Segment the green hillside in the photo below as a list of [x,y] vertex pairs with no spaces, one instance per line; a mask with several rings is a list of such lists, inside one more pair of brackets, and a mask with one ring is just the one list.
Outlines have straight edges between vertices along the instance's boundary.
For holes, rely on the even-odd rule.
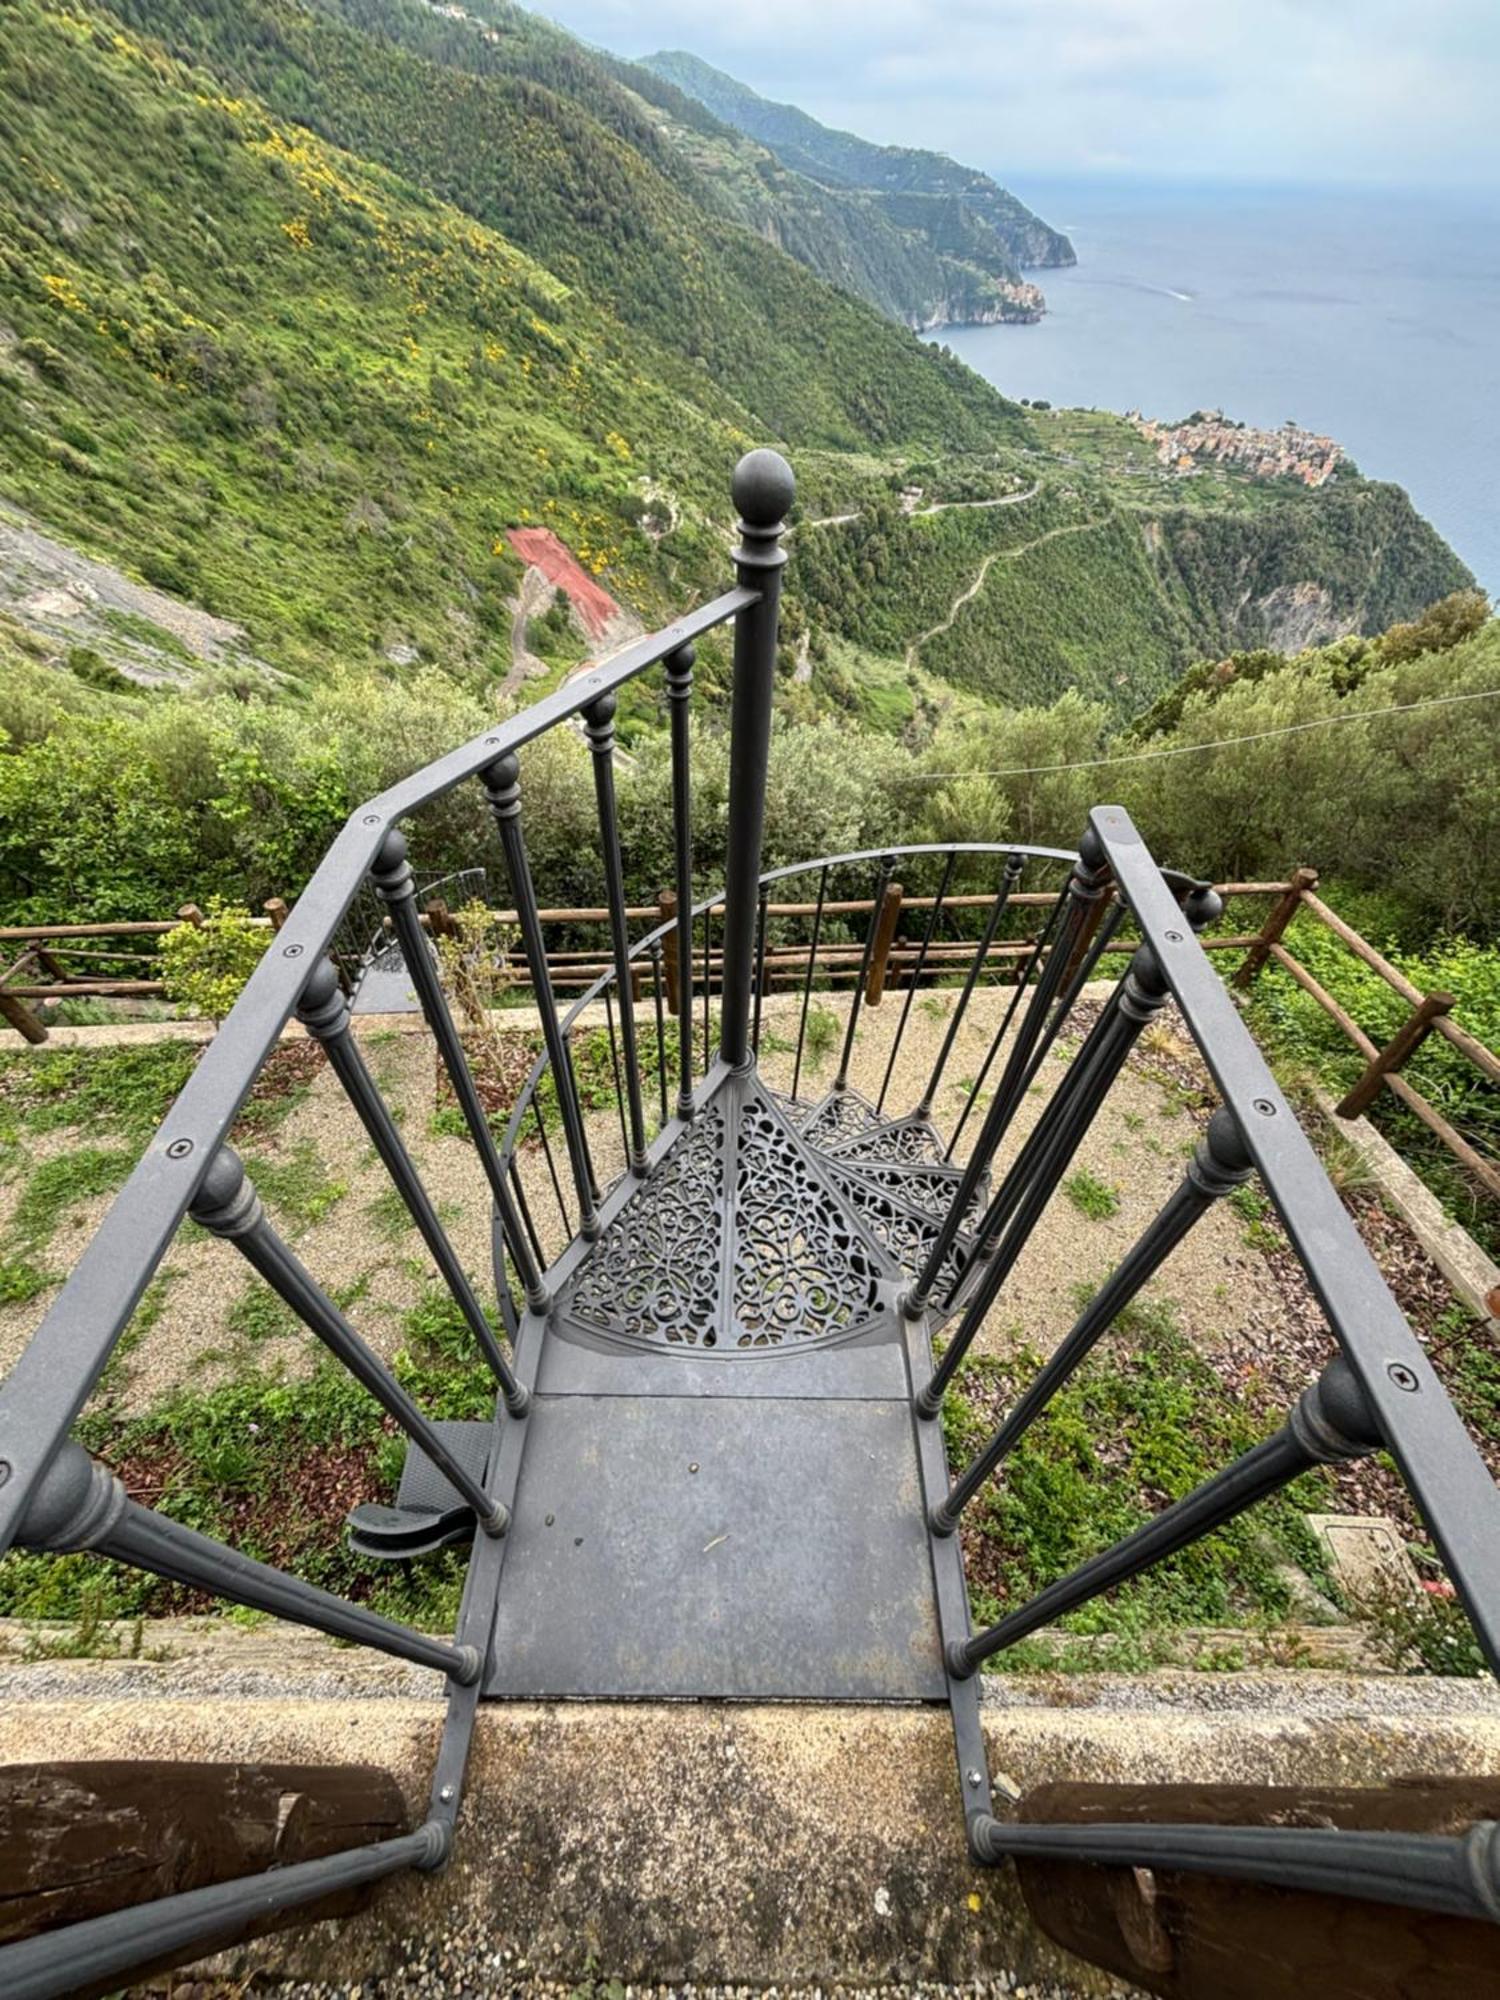
[[[1023,302],[1011,300],[1012,311],[1005,312],[1003,292],[1027,268],[1067,266],[1076,261],[1069,239],[1046,223],[988,175],[927,150],[877,145],[856,135],[826,127],[796,106],[772,102],[688,52],[668,51],[645,58],[642,65],[701,102],[715,117],[767,146],[787,168],[825,186],[859,196],[899,230],[925,243],[937,258],[955,296],[949,318],[1026,316]],[[990,280],[991,310],[986,315],[972,284],[979,274]]]
[[[522,10],[492,4],[459,20],[404,0],[98,0],[90,6],[20,0],[7,11],[0,85],[0,498],[47,532],[246,629],[249,651],[294,682],[359,668],[396,679],[428,662],[492,702],[517,661],[515,524],[547,524],[623,603],[653,621],[724,579],[730,466],[750,442],[777,442],[796,462],[801,497],[788,604],[787,704],[807,717],[840,709],[890,731],[936,711],[955,687],[987,700],[1030,702],[1075,686],[1132,715],[1204,651],[1288,640],[1290,611],[1314,606],[1319,637],[1408,617],[1469,578],[1400,492],[1343,475],[1321,493],[1214,469],[1184,482],[1140,466],[1139,439],[1120,419],[1024,412],[958,363],[812,272],[727,212],[722,192],[661,129],[626,73]],[[108,634],[43,652],[106,685],[117,658]],[[563,618],[537,638],[554,673],[584,650]]]
[[773,243],[830,283],[863,297],[890,316],[914,327],[1037,318],[1044,304],[1040,290],[1023,280],[1014,255],[988,222],[955,197],[938,207],[920,196],[890,196],[831,183],[788,167],[771,148],[711,111],[701,99],[645,65],[612,64],[614,77],[639,97],[649,117],[699,174],[704,200]]

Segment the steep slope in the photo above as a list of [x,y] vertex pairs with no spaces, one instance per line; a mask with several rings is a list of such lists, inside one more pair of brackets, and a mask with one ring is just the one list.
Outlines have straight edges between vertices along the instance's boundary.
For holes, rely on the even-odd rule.
[[691,171],[583,47],[518,8],[491,9],[496,24],[483,33],[410,0],[243,0],[106,0],[113,14],[186,60],[203,63],[228,90],[254,93],[272,110],[348,151],[386,166],[497,231],[706,378],[729,385],[761,431],[852,448],[927,438],[969,448],[1025,433],[1019,411],[954,363],[928,369],[913,337],[826,284],[750,232],[709,213],[694,199]]
[[736,80],[686,52],[670,50],[645,58],[642,65],[704,104],[717,118],[768,146],[786,167],[835,190],[859,191],[900,230],[917,233],[944,262],[963,271],[978,268],[997,281],[1016,281],[1022,269],[1074,264],[1072,244],[986,174],[929,151],[875,144],[853,134],[826,127],[797,107],[768,101]]
[[[491,4],[482,23],[395,0],[18,0],[6,13],[0,123],[0,495],[53,534],[245,629],[247,653],[294,677],[353,667],[400,678],[430,661],[497,700],[514,662],[539,651],[560,674],[598,635],[532,631],[546,594],[519,602],[514,529],[543,526],[626,607],[651,620],[723,581],[729,466],[750,442],[779,442],[797,464],[803,520],[791,546],[787,701],[806,714],[840,707],[897,728],[947,683],[1015,703],[1078,685],[1133,713],[1200,652],[1408,617],[1467,576],[1401,493],[1342,474],[1319,494],[1207,466],[1180,482],[1161,472],[1130,425],[1095,413],[1023,413],[949,357],[827,284],[737,221],[617,74],[534,16]],[[73,650],[131,669],[102,645],[100,614]]]
[[641,64],[610,63],[611,74],[642,101],[645,112],[699,173],[702,199],[787,252],[829,282],[860,295],[892,317],[920,330],[938,325],[1036,320],[1045,306],[1040,288],[1025,280],[988,224],[954,200],[942,216],[934,211],[903,212],[900,199],[826,184],[787,167],[772,149],[715,116],[701,101]]

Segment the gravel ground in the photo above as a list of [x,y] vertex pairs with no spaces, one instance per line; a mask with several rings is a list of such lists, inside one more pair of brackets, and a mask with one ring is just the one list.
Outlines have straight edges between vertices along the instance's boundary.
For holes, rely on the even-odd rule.
[[[826,2000],[910,2000],[1046,2000],[1131,2000],[1138,1990],[1118,1984],[1077,1987],[1048,1980],[1021,1980],[999,1969],[989,1979],[961,1985],[929,1983],[867,1985],[783,1984],[769,1986],[623,1983],[601,1973],[585,1984],[550,1978],[507,1950],[495,1951],[489,1938],[460,1928],[439,1941],[406,1940],[406,1962],[389,1977],[348,1984],[280,1984],[267,1989],[283,2000],[425,2000],[428,1995],[447,2000],[482,2000],[482,1996],[516,1995],[531,2000]],[[206,1982],[194,1987],[173,1986],[173,2000],[228,2000],[224,1990]]]

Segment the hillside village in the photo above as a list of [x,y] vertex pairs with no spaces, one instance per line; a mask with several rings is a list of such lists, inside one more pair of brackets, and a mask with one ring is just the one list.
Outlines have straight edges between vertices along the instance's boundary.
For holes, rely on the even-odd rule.
[[1304,430],[1290,421],[1278,429],[1258,429],[1227,419],[1221,411],[1197,412],[1182,423],[1167,425],[1132,411],[1127,416],[1146,440],[1155,446],[1158,463],[1183,474],[1193,474],[1203,459],[1240,466],[1258,479],[1291,478],[1311,489],[1320,488],[1352,461],[1333,438]]

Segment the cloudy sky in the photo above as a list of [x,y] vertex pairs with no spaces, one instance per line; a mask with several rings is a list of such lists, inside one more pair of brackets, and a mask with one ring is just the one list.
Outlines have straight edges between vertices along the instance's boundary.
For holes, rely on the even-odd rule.
[[686,47],[771,97],[799,103],[821,119],[885,142],[929,146],[1016,177],[1117,176],[1500,188],[1500,4],[1492,0],[1121,0],[726,0],[543,0],[540,9],[585,38],[626,56]]

